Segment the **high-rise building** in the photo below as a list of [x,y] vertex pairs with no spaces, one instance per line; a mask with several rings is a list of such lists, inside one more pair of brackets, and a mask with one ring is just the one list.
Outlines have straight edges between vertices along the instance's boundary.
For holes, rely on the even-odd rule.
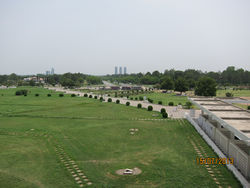
[[122,75],[122,67],[119,67],[119,74]]
[[116,65],[115,70],[115,75],[119,74],[118,73],[118,67]]
[[52,68],[50,74],[53,75],[54,75],[55,71],[54,68]]
[[124,75],[127,74],[127,67],[124,67]]
[[50,71],[46,71],[46,75],[50,75]]

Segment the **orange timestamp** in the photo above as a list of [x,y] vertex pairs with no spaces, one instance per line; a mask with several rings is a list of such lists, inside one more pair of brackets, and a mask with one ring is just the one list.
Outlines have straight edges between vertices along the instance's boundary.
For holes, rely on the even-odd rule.
[[217,165],[217,164],[221,165],[232,164],[233,166],[234,160],[233,158],[196,158],[197,164],[201,165],[205,164],[203,165],[208,164],[212,164]]

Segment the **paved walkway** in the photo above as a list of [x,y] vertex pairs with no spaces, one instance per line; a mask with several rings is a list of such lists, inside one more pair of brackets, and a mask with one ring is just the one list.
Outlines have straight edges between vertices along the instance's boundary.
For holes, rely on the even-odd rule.
[[[186,112],[188,113],[191,111],[187,109],[182,109],[181,107],[173,106],[167,106],[149,103],[148,101],[138,101],[130,100],[126,98],[121,98],[108,97],[107,95],[98,95],[91,93],[86,93],[89,94],[87,95],[98,96],[98,100],[100,97],[104,97],[102,98],[106,100],[104,101],[107,102],[108,98],[112,98],[112,102],[116,102],[116,100],[120,100],[120,104],[126,104],[126,102],[130,102],[130,106],[138,107],[137,106],[139,103],[142,104],[142,108],[147,108],[151,105],[153,107],[153,111],[158,111],[159,113],[161,109],[164,108],[165,108],[170,118],[174,118],[178,119],[180,118],[184,118]],[[78,91],[73,91],[69,89],[65,89],[56,87],[50,87],[46,89],[54,90],[58,92],[63,92],[67,94],[75,94],[80,96],[84,96],[85,93]],[[195,114],[200,113],[200,110],[195,110]]]

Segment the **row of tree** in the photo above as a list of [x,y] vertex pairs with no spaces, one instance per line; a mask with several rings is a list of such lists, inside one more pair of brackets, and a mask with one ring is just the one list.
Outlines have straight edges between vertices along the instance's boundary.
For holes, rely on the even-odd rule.
[[[59,84],[66,87],[71,87],[71,88],[75,87],[79,87],[83,85],[84,84],[89,84],[93,85],[98,84],[102,84],[102,81],[100,77],[96,76],[87,75],[80,73],[67,73],[60,75],[58,74],[46,76],[47,75],[36,75],[38,81],[41,77],[42,78],[46,84],[54,85]],[[33,76],[20,76],[13,73],[14,74],[6,75],[0,75],[0,85],[12,86],[13,85],[19,85],[17,86],[28,85],[33,86],[42,85],[41,81],[37,82],[33,80],[28,81],[24,81],[24,78],[29,77],[35,77]]]
[[234,85],[250,85],[250,72],[246,70],[242,69],[236,69],[235,67],[231,66],[225,70],[221,72],[203,72],[198,70],[190,69],[183,71],[171,69],[172,70],[165,70],[164,74],[159,72],[160,71],[155,71],[151,73],[149,71],[145,74],[140,73],[136,74],[124,75],[109,75],[102,78],[105,79],[109,80],[113,82],[123,83],[142,84],[146,84],[155,85],[160,84],[167,79],[171,79],[174,83],[175,82],[180,79],[186,80],[188,85],[189,90],[190,89],[195,88],[197,81],[198,80],[202,77],[206,76],[207,77],[213,78],[218,84],[223,86]]

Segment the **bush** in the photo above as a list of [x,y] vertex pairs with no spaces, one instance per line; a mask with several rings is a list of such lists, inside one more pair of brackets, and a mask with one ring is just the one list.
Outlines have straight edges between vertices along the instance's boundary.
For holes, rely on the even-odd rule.
[[94,99],[97,99],[99,97],[95,96],[94,95]]
[[182,105],[182,103],[178,103],[178,105]]
[[148,97],[148,102],[153,103],[153,100],[149,98]]
[[110,98],[108,98],[108,102],[112,102],[112,99]]
[[162,101],[158,101],[158,104],[161,105],[162,105]]
[[28,94],[24,94],[25,98],[27,95]]
[[103,97],[100,97],[100,100],[101,102],[104,101]]
[[126,102],[126,106],[129,106],[130,104],[130,102]]
[[163,113],[162,114],[163,119],[164,118],[168,118],[168,114],[165,112]]
[[88,94],[84,94],[84,97],[88,97]]
[[226,97],[233,97],[233,93],[228,92],[224,95],[226,95]]
[[92,95],[89,95],[89,98],[92,98]]
[[110,97],[110,94],[107,95]]
[[118,96],[116,91],[115,93],[115,97],[117,97]]
[[141,96],[139,96],[139,100],[142,101],[143,99],[143,97]]
[[25,95],[27,95],[28,91],[29,90],[17,90],[15,93],[16,96]]
[[75,94],[71,94],[71,97],[76,97],[76,95]]
[[152,111],[153,109],[153,107],[152,106],[148,106],[148,111]]
[[119,104],[120,102],[120,100],[116,100],[116,104]]
[[138,103],[140,104],[137,104],[137,108],[142,108],[142,104]]
[[133,100],[133,97],[131,97],[130,100]]
[[40,96],[38,95],[40,94],[35,94],[36,97]]
[[169,102],[168,105],[170,106],[174,106],[174,103],[173,102]]
[[127,96],[127,99],[129,99],[129,96]]
[[138,100],[137,96],[136,98],[135,96],[135,100]]
[[63,97],[65,95],[61,93],[60,95],[59,93],[59,97]]
[[190,109],[192,105],[192,103],[188,101],[187,103],[186,101],[186,105],[185,105],[187,109]]
[[163,113],[161,114],[166,113],[166,109],[165,108],[161,108],[161,113]]
[[121,95],[121,98],[123,98],[123,95]]
[[48,97],[51,97],[51,94],[47,94]]
[[250,106],[248,106],[247,109],[250,110]]

